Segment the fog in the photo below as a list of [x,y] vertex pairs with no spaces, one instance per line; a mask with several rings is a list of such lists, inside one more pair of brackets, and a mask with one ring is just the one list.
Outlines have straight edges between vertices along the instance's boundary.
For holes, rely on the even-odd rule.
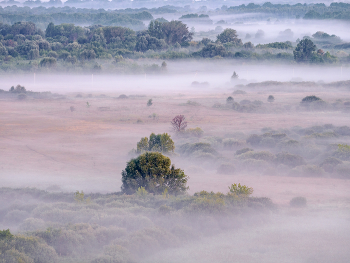
[[[350,122],[350,67],[347,59],[331,63],[317,64],[286,61],[214,56],[197,58],[161,59],[157,51],[145,51],[143,57],[124,56],[122,63],[160,66],[164,60],[167,68],[160,71],[109,72],[107,58],[95,58],[102,70],[79,70],[56,71],[52,69],[1,71],[0,78],[0,231],[0,258],[0,262],[89,262],[93,263],[174,262],[349,262],[350,224]],[[187,23],[195,28],[194,40],[199,41],[207,34],[213,41],[224,28],[234,28],[244,43],[250,41],[255,45],[275,42],[292,41],[294,47],[282,51],[292,54],[299,39],[321,31],[338,36],[345,42],[350,40],[347,21],[280,19],[265,14],[212,15],[213,24]],[[138,179],[132,192],[127,192],[125,177],[141,157],[157,153],[168,159],[188,177],[185,191],[165,190],[155,191],[163,182],[151,185],[153,172],[166,173],[160,168],[148,168],[146,179]],[[161,138],[155,148],[150,148],[153,135],[170,135],[173,148],[166,151]],[[186,128],[175,130],[174,117],[185,116]],[[181,17],[176,14],[154,15],[171,20]],[[191,52],[184,47],[174,46],[171,52]],[[264,37],[258,39],[254,36],[258,30],[264,30]],[[218,29],[216,22],[221,20],[228,22]],[[289,28],[293,35],[279,34]],[[339,51],[332,48],[328,50],[332,55]],[[113,66],[119,63],[117,52]],[[268,52],[283,52],[270,48]],[[143,172],[141,167],[134,176]],[[1,57],[2,66],[6,58]]]

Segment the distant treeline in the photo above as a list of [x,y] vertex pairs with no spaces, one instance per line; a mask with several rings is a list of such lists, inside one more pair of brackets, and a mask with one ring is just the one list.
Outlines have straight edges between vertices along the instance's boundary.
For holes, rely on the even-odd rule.
[[[11,21],[30,21],[34,22],[45,21],[57,23],[70,22],[78,24],[80,20],[73,21],[69,20],[61,21],[57,16],[51,20],[46,20],[49,18],[41,17],[50,14],[71,14],[75,13],[84,14],[133,14],[147,12],[151,14],[158,14],[177,13],[183,15],[182,19],[189,18],[194,18],[190,16],[196,16],[209,19],[209,15],[215,15],[231,13],[264,13],[273,15],[278,17],[289,18],[324,19],[349,19],[350,15],[350,3],[331,3],[328,7],[324,3],[308,4],[297,3],[293,5],[287,4],[274,4],[267,2],[261,5],[252,3],[235,6],[227,6],[228,2],[220,8],[214,10],[210,10],[205,6],[195,9],[187,5],[183,7],[173,6],[168,5],[156,8],[133,8],[119,9],[122,2],[129,2],[120,0],[106,1],[99,0],[91,1],[85,0],[81,1],[77,0],[69,0],[63,3],[59,0],[51,0],[47,2],[38,1],[25,1],[23,4],[17,1],[1,2],[0,4],[8,7],[0,8],[0,14],[13,15],[22,15],[24,20],[17,20],[11,17],[0,17],[0,21],[11,23]],[[29,16],[34,16],[33,20],[28,20]],[[91,23],[98,18],[92,17]],[[134,19],[150,19],[148,18],[136,18],[130,17]],[[105,20],[113,20],[110,18],[106,17]],[[187,1],[180,2],[185,5]],[[119,20],[125,20],[125,18],[119,18]],[[83,19],[81,23],[85,23]]]
[[[146,25],[141,21],[148,20],[152,20],[153,16],[148,12],[144,11],[137,13],[131,13],[127,14],[101,10],[75,10],[80,12],[73,12],[75,8],[57,8],[56,10],[44,9],[44,13],[42,8],[32,8],[34,9],[27,8],[11,7],[12,12],[5,9],[0,10],[0,22],[11,24],[18,22],[30,22],[42,24],[46,26],[51,22],[56,24],[67,23],[73,23],[77,25],[92,25],[97,24],[109,26],[120,26],[129,27],[137,30],[144,29]],[[37,13],[35,9],[40,9]],[[60,12],[53,12],[55,11],[62,11]],[[18,9],[18,12],[14,12]]]
[[[31,22],[18,22],[11,25],[0,23],[0,70],[7,71],[16,71],[17,69],[25,71],[35,71],[41,69],[73,70],[79,68],[83,70],[87,68],[94,70],[101,70],[101,68],[109,68],[111,72],[122,67],[124,72],[126,67],[141,73],[143,69],[129,59],[147,58],[164,60],[173,59],[201,58],[234,59],[253,61],[271,61],[291,63],[297,62],[324,63],[349,62],[349,57],[338,58],[328,52],[324,52],[320,47],[329,47],[333,48],[346,46],[339,37],[322,32],[317,32],[311,37],[304,37],[304,43],[308,45],[307,49],[300,47],[299,52],[292,54],[297,43],[288,42],[277,42],[255,46],[250,42],[243,43],[234,29],[222,29],[217,32],[216,40],[205,38],[199,41],[193,41],[193,33],[189,31],[187,25],[180,21],[163,22],[152,20],[147,29],[138,31],[125,27],[96,25],[85,27],[77,26],[73,24],[58,24],[50,23],[44,31]],[[153,71],[165,70],[156,65],[152,65],[147,68]],[[100,65],[102,59],[105,66]],[[300,52],[304,49],[308,51]]]

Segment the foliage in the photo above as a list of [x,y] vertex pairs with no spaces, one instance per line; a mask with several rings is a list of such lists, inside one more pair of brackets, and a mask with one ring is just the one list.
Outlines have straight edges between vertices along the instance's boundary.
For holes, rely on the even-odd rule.
[[267,99],[267,101],[271,103],[274,102],[275,99],[273,95],[269,95]]
[[226,103],[229,104],[233,103],[234,99],[230,96],[226,99]]
[[156,135],[156,134],[152,133],[149,138],[149,140],[147,137],[141,138],[140,142],[137,143],[137,153],[143,153],[149,151],[160,152],[165,153],[169,153],[173,152],[175,148],[173,140],[172,141],[171,136],[166,133]]
[[172,127],[175,132],[180,132],[185,130],[187,126],[187,122],[184,120],[186,119],[184,115],[179,115],[175,116],[171,122]]
[[179,148],[180,153],[184,155],[185,156],[190,156],[194,155],[194,156],[199,154],[206,153],[210,154],[217,155],[217,153],[215,149],[213,149],[209,143],[198,142],[193,144],[187,143],[183,145],[182,144]]
[[148,108],[150,106],[152,106],[153,102],[152,104],[152,99],[149,99],[147,103]]
[[26,93],[26,90],[24,86],[18,85],[16,87],[12,86],[9,90],[9,92],[14,93]]
[[298,43],[297,46],[293,52],[295,61],[300,63],[301,62],[310,62],[311,59],[314,51],[316,50],[316,46],[314,44],[310,39],[306,38],[305,38]]
[[8,228],[7,230],[3,230],[1,231],[0,229],[0,240],[4,239],[8,239],[13,237],[13,236]]
[[241,40],[237,38],[237,31],[233,29],[227,28],[222,33],[217,36],[217,40],[221,42],[222,44],[230,42],[237,42],[243,45]]
[[338,158],[342,160],[350,160],[350,146],[346,144],[338,144],[337,147],[338,147],[336,151],[333,155],[337,158]]
[[128,194],[134,193],[139,187],[144,187],[146,191],[156,194],[162,194],[166,188],[170,194],[180,194],[185,192],[188,188],[186,185],[188,178],[181,169],[175,169],[174,165],[171,166],[170,158],[164,156],[160,153],[154,152],[147,152],[134,159],[130,160],[122,174],[122,191]]
[[285,41],[287,42],[277,42],[265,44],[264,45],[260,44],[255,47],[257,48],[268,48],[285,49],[292,49],[293,47],[291,42],[289,41]]
[[43,58],[40,62],[39,64],[41,67],[50,68],[55,67],[57,62],[56,59],[57,58],[51,57],[45,57],[47,58]]
[[250,188],[244,185],[241,185],[240,183],[238,184],[232,184],[229,188],[229,193],[238,196],[242,196],[246,197],[250,196],[253,192],[253,188]]
[[281,164],[286,165],[292,167],[303,165],[306,163],[304,159],[301,156],[285,152],[280,153],[276,154],[276,157],[274,161],[278,164]]
[[76,191],[74,194],[74,200],[78,203],[90,203],[91,199],[89,198],[91,197],[85,198],[85,195],[83,191],[79,192],[80,191]]
[[35,237],[15,236],[9,238],[5,238],[0,239],[0,261],[8,263],[22,262],[27,263],[53,263],[57,262],[58,257],[54,249]]
[[142,197],[142,198],[146,196],[147,196],[148,192],[146,191],[144,187],[139,187],[136,192],[136,195]]

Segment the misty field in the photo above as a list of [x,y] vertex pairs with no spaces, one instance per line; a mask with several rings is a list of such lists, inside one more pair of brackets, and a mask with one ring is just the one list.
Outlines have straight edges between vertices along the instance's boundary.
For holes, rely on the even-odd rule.
[[[0,222],[4,262],[15,255],[26,262],[61,262],[282,262],[347,262],[350,255],[347,248],[349,237],[350,137],[349,118],[350,102],[348,81],[318,82],[224,82],[221,86],[190,81],[185,85],[170,83],[168,89],[138,89],[142,85],[142,77],[135,87],[125,88],[116,82],[118,92],[111,92],[112,82],[101,82],[103,75],[95,78],[93,92],[77,92],[72,83],[67,83],[60,93],[55,83],[50,93],[49,84],[44,82],[37,86],[38,92],[26,91],[24,97],[22,85],[0,93],[1,175],[1,199]],[[141,187],[131,195],[121,193],[121,174],[130,160],[145,151],[165,151],[141,148],[142,139],[153,134],[169,134],[174,144],[165,155],[189,177],[187,182],[188,190],[185,195],[152,194]],[[171,122],[176,115],[184,115],[187,126],[176,133]],[[254,192],[241,193],[229,186],[236,183],[252,188]],[[5,249],[12,246],[16,248],[15,253]],[[168,81],[176,81],[176,76],[171,76]]]

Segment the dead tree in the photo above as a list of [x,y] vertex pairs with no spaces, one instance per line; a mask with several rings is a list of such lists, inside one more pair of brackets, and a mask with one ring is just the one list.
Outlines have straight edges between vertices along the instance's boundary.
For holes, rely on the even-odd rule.
[[183,115],[177,115],[171,122],[171,124],[173,128],[174,131],[179,132],[184,131],[187,126],[187,122],[185,120],[185,116]]

